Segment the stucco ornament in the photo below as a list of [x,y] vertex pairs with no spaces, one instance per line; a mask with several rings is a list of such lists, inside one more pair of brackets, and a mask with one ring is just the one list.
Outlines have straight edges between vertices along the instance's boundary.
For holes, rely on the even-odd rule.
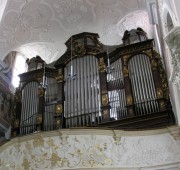
[[169,49],[171,52],[172,59],[173,71],[171,79],[171,81],[175,84],[180,88],[180,47],[179,49],[180,45],[180,26],[177,26],[171,30],[165,38],[165,40],[169,48]]
[[[135,134],[135,132],[131,132],[131,135],[126,136],[126,132],[122,133],[122,134],[117,131],[113,133],[112,131],[108,130],[104,131],[90,130],[74,130],[70,130],[57,132],[42,133],[33,134],[25,137],[12,139],[9,143],[0,148],[0,157],[2,169],[15,169],[19,170],[30,169],[43,169],[47,170],[52,169],[60,169],[99,168],[120,168],[135,167],[137,168],[142,167],[162,165],[166,164],[179,163],[180,157],[180,149],[179,140],[173,138],[170,133],[142,135]],[[115,137],[116,135],[121,139],[118,143]]]

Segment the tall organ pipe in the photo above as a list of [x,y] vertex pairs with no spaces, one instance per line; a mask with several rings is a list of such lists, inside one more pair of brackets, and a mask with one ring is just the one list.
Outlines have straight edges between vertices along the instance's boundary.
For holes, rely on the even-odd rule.
[[142,54],[138,54],[138,55],[133,56],[130,60],[128,64],[128,69],[129,67],[130,73],[129,71],[132,86],[134,99],[135,101],[135,107],[138,115],[141,115],[150,113],[156,110],[155,105],[156,107],[156,102],[155,100],[156,96],[154,92],[155,92],[155,88],[153,80],[151,68],[149,59],[146,55]]
[[[69,127],[78,126],[84,126],[89,125],[97,119],[99,119],[99,110],[100,106],[99,99],[100,94],[99,93],[99,81],[98,64],[98,60],[94,56],[88,55],[83,57],[72,60],[73,69],[76,74],[77,75],[75,79],[66,79],[65,86],[65,114],[66,122],[70,123],[69,124]],[[65,77],[67,77],[68,70],[70,63],[68,63],[65,68]],[[98,116],[98,118],[95,117]]]
[[38,92],[38,88],[39,84],[36,82],[32,81],[25,85],[23,89],[22,90],[22,103],[21,120],[21,129],[20,133],[23,135],[24,134],[33,133],[31,132],[35,131],[36,117],[38,111],[39,99]]

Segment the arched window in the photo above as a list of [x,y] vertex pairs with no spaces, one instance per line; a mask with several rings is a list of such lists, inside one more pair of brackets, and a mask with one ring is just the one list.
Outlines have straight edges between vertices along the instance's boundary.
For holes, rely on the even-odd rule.
[[170,32],[174,27],[174,25],[171,17],[168,11],[167,16],[167,31]]
[[16,58],[15,60],[13,72],[12,79],[12,84],[14,87],[18,87],[20,79],[18,75],[24,73],[27,69],[26,63],[26,59],[25,56],[20,53],[18,53],[16,54]]

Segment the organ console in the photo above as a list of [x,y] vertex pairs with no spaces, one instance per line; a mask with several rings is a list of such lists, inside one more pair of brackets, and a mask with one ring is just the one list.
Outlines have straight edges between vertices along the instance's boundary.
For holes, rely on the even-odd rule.
[[[108,127],[126,129],[152,128],[170,125],[175,123],[173,114],[170,106],[169,97],[168,86],[160,55],[154,49],[154,43],[152,39],[148,39],[146,34],[140,27],[129,31],[125,31],[123,38],[123,44],[112,50],[108,55],[104,45],[98,40],[98,34],[85,32],[73,36],[66,41],[67,51],[51,67],[47,64],[38,56],[27,61],[28,65],[28,72],[24,73],[20,75],[20,84],[15,94],[16,116],[13,125],[13,135],[24,135],[35,132],[40,130],[47,131],[63,128],[88,127]],[[45,89],[41,83],[44,79],[44,75],[48,85]],[[69,72],[75,75],[73,78],[69,78]],[[113,69],[106,71],[110,64]]]

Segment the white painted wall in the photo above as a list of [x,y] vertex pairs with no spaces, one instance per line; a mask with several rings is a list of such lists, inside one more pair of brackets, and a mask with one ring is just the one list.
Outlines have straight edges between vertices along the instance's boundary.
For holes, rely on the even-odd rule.
[[[180,24],[180,10],[179,12],[180,5],[180,1],[178,0],[157,0],[159,8],[160,18],[161,21],[160,22],[162,28],[163,34],[162,32],[163,36],[162,38],[165,38],[168,34],[169,33],[167,27],[167,13],[169,13],[172,19],[174,27],[175,26],[179,26]],[[163,46],[165,56],[164,57],[166,64],[167,75],[169,80],[170,95],[172,104],[173,110],[174,111],[177,123],[180,125],[180,88],[179,90],[178,86],[174,85],[171,80],[171,77],[173,77],[173,71],[172,58],[171,53],[166,43],[164,41]]]

